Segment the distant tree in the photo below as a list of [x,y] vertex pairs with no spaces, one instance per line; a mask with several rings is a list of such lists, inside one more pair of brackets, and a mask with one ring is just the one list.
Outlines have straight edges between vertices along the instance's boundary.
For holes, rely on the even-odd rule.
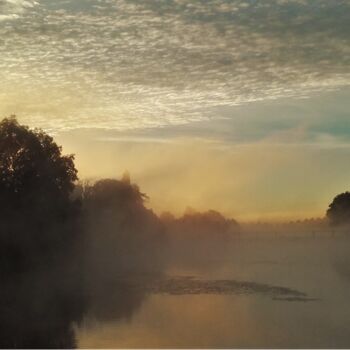
[[93,184],[83,186],[83,209],[87,240],[91,257],[97,257],[89,260],[92,264],[91,270],[99,270],[97,274],[101,279],[100,285],[104,285],[104,280],[110,280],[112,275],[119,275],[129,271],[147,271],[154,268],[162,268],[160,250],[164,243],[164,237],[163,226],[156,214],[145,206],[146,195],[140,191],[139,187],[131,182],[129,174],[120,180],[110,179],[102,179]]
[[346,192],[336,196],[333,201],[329,206],[328,210],[327,211],[327,216],[330,221],[331,224],[336,225],[350,224],[350,192]]
[[209,210],[205,212],[197,212],[189,207],[182,217],[178,221],[181,227],[183,232],[189,231],[192,236],[196,236],[201,239],[205,236],[208,238],[219,238],[223,239],[224,237],[228,238],[232,236],[232,234],[237,233],[238,223],[234,219],[230,219],[226,218],[220,213],[214,210]]
[[8,265],[10,269],[18,268],[22,269],[35,260],[40,261],[67,243],[67,230],[63,229],[77,208],[77,204],[70,198],[77,176],[73,155],[62,156],[62,149],[54,142],[52,137],[37,129],[32,130],[25,126],[19,124],[15,117],[3,119],[0,123],[0,248],[3,265]]
[[87,207],[94,210],[94,214],[97,215],[102,211],[108,210],[113,210],[117,212],[125,211],[127,209],[143,209],[144,202],[147,197],[144,193],[140,192],[139,187],[134,184],[130,184],[130,175],[124,175],[121,181],[113,179],[103,179],[98,181],[92,185],[86,185],[83,190],[84,202]]

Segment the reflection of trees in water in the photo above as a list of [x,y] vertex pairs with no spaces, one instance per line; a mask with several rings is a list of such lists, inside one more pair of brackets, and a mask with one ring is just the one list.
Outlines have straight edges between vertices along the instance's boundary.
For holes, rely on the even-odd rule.
[[113,286],[108,286],[108,288],[104,290],[96,291],[89,296],[89,308],[87,309],[86,318],[96,320],[102,322],[109,321],[113,321],[121,319],[130,319],[141,306],[145,299],[146,295],[145,291],[132,289],[121,281]]
[[0,346],[11,348],[71,348],[75,346],[75,342],[73,328],[73,323],[81,321],[85,306],[85,302],[79,289],[80,287],[77,281],[71,280],[73,276],[69,276],[65,270],[55,271],[53,269],[49,269],[22,274],[13,278],[1,281],[0,300],[1,309],[0,320]]
[[23,274],[14,278],[2,279],[0,293],[0,348],[72,348],[76,346],[74,330],[74,325],[78,325],[85,318],[92,318],[101,321],[115,320],[123,318],[130,318],[141,305],[145,297],[145,293],[140,290],[133,290],[128,288],[121,282],[106,286],[101,285],[92,292],[86,289],[82,279],[78,280],[76,272],[69,269],[57,269],[53,268]]

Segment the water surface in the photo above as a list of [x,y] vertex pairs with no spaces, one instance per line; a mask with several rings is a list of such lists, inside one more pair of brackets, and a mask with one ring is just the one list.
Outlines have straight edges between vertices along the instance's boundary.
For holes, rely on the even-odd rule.
[[134,278],[123,284],[129,288],[131,294],[141,292],[145,294],[143,300],[129,313],[121,317],[113,317],[113,312],[108,320],[88,316],[77,332],[78,343],[79,347],[166,347],[190,348],[195,347],[219,347],[318,348],[342,348],[350,346],[350,336],[348,330],[350,318],[350,309],[348,299],[350,288],[349,240],[345,238],[252,238],[236,240],[230,248],[218,258],[197,256],[177,262],[168,267],[166,275],[161,278],[150,279],[145,276]]

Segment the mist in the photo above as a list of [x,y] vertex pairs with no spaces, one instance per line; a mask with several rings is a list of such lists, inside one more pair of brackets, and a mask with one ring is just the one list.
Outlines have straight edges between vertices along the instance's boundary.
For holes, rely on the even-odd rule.
[[0,0],[0,115],[0,196],[0,348],[105,348],[297,348],[350,348],[350,191],[349,187],[350,165],[350,21],[350,0]]
[[[306,270],[318,263],[346,283],[350,283],[348,248],[350,243],[347,226],[332,227],[326,218],[291,222],[272,223],[266,222],[240,223],[214,210],[202,212],[189,208],[180,216],[165,212],[158,216],[147,207],[148,197],[130,179],[130,175],[126,173],[121,179],[103,179],[92,182],[81,182],[76,185],[72,194],[72,200],[79,205],[79,214],[63,226],[53,228],[64,232],[75,231],[74,238],[63,250],[47,263],[39,261],[25,267],[21,266],[14,273],[3,275],[4,287],[1,292],[3,309],[1,320],[2,330],[1,345],[9,347],[41,348],[46,347],[72,348],[78,345],[77,341],[84,342],[83,332],[96,332],[101,325],[131,322],[154,295],[255,295],[277,301],[312,303],[320,299],[312,283],[302,276],[285,275],[283,269],[273,272],[270,267],[287,266],[294,260]],[[256,346],[272,344],[257,337]],[[232,267],[237,273],[234,279],[229,271]],[[228,260],[233,266],[228,270]],[[171,344],[165,341],[162,346]]]
[[[344,309],[350,287],[349,234],[350,192],[338,194],[325,210],[324,217],[286,222],[240,222],[213,209],[201,211],[188,207],[182,215],[165,212],[158,214],[150,208],[150,199],[126,171],[120,179],[103,178],[93,181],[79,180],[72,155],[64,155],[52,137],[39,130],[21,126],[13,116],[0,122],[0,248],[1,254],[0,277],[2,285],[0,293],[0,347],[12,348],[139,347],[212,347],[216,346],[231,347],[289,347],[346,346],[350,340],[341,325],[346,324],[347,314]],[[182,336],[195,322],[202,326],[197,330],[207,334],[203,337]],[[174,327],[162,328],[162,334],[156,334],[161,319],[174,321]],[[252,332],[234,333],[228,325],[240,323]],[[123,330],[119,337],[111,336],[104,342],[105,329]],[[220,312],[208,309],[208,305],[215,300],[226,306]],[[240,313],[237,320],[227,320],[226,308]],[[316,321],[316,338],[303,331]],[[216,325],[201,323],[214,313]],[[280,337],[263,336],[267,331],[263,325],[268,322],[270,331]],[[181,306],[184,299],[191,298],[188,311]],[[128,333],[142,329],[142,334],[135,337]],[[336,313],[332,319],[327,316],[333,309]],[[190,308],[200,304],[200,311]],[[180,335],[175,338],[170,335],[172,331]],[[335,328],[330,327],[329,322],[337,323]],[[214,332],[221,332],[220,338]]]
[[[127,174],[120,180],[101,180],[87,186],[83,193],[94,193],[85,197],[89,247],[87,251],[88,268],[87,289],[90,296],[90,304],[84,316],[84,321],[77,331],[80,346],[109,347],[170,347],[240,346],[257,347],[314,347],[319,346],[342,347],[349,343],[349,337],[341,325],[347,321],[347,313],[344,307],[350,286],[350,276],[348,250],[350,246],[348,225],[333,225],[328,217],[286,222],[238,222],[214,210],[201,212],[189,207],[180,217],[166,211],[159,216],[147,208],[148,198],[130,178]],[[251,331],[235,332],[225,326],[226,321],[230,324]],[[175,323],[169,328],[157,324],[162,317]],[[186,334],[186,326],[195,333],[204,331],[206,335],[195,337]],[[217,297],[227,308],[212,309],[208,305],[218,302]],[[227,320],[229,310],[238,313],[237,320]],[[275,338],[265,336],[266,331],[282,335]],[[204,322],[208,317],[216,321],[217,326]],[[111,215],[111,207],[118,209],[118,215]],[[116,335],[104,338],[113,329]],[[145,329],[144,334],[139,330],[140,323]],[[329,327],[329,322],[335,323],[335,328]],[[305,326],[313,331],[305,332]],[[180,336],[174,338],[172,331]],[[222,335],[217,339],[216,332]]]

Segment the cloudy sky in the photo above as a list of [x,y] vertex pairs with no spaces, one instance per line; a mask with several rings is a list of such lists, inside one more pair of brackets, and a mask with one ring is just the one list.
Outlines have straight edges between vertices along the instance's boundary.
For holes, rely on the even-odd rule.
[[350,0],[70,0],[0,0],[0,115],[5,116],[15,113],[20,120],[31,126],[40,127],[56,136],[66,151],[75,153],[81,177],[119,176],[126,168],[151,198],[149,205],[159,211],[166,209],[181,212],[187,205],[200,209],[213,207],[240,219],[295,218],[322,215],[328,203],[337,192],[349,189],[350,175],[350,100]]

